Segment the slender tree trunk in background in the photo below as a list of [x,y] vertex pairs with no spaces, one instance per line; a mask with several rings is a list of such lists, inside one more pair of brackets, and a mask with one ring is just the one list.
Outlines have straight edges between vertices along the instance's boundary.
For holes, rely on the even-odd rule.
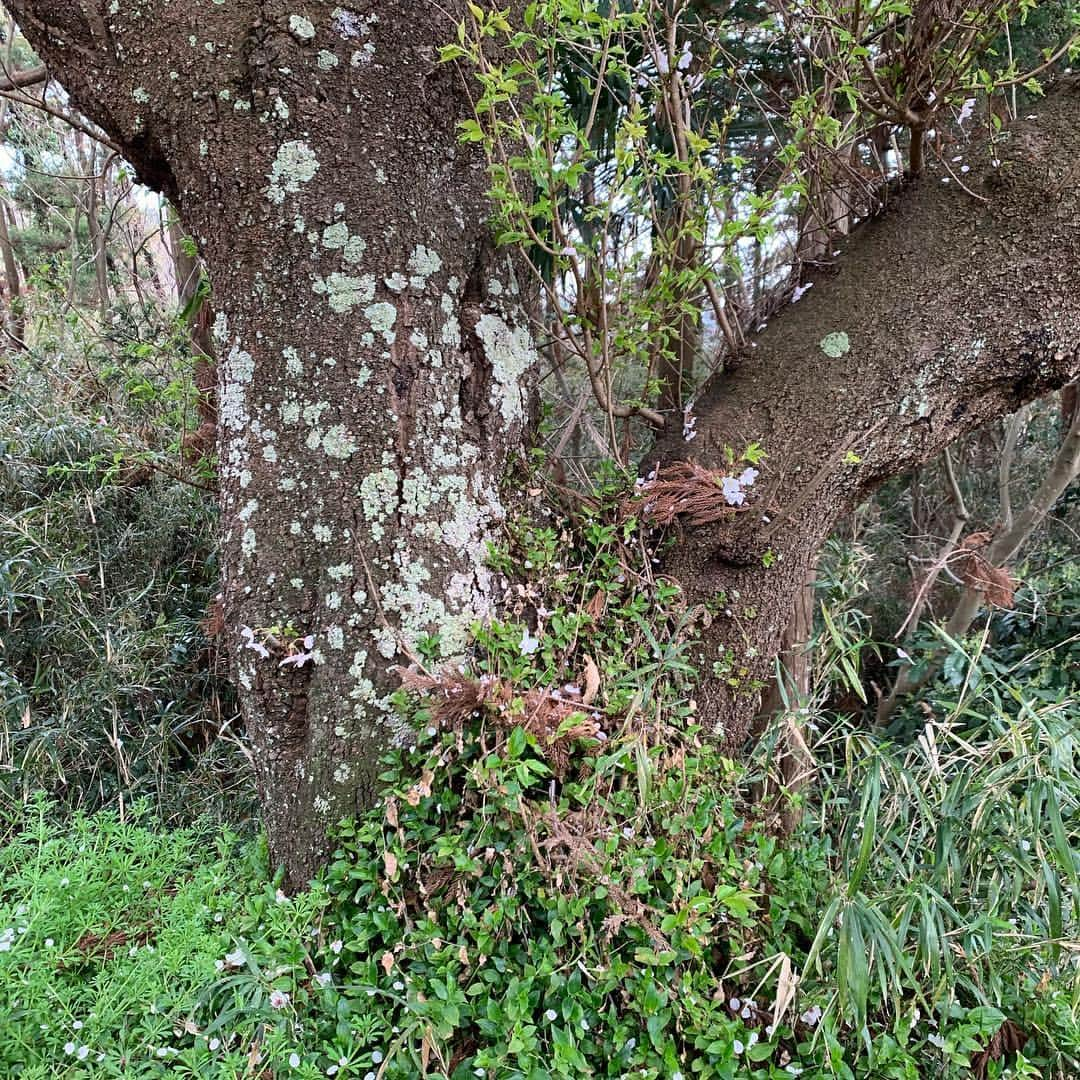
[[778,713],[784,712],[783,725],[776,743],[776,759],[772,762],[777,784],[766,784],[760,793],[762,798],[769,799],[779,816],[781,830],[789,834],[799,822],[800,816],[791,799],[811,783],[814,773],[813,757],[806,742],[800,709],[810,698],[812,686],[812,657],[809,646],[813,631],[816,598],[817,558],[807,569],[802,588],[797,591],[792,612],[780,640],[777,658],[782,670],[779,678],[772,678],[766,683],[755,728],[764,731]]
[[1060,400],[1060,413],[1062,430],[1067,430],[1073,425],[1080,410],[1080,382],[1074,382],[1062,388]]
[[72,209],[72,217],[70,227],[70,237],[69,252],[70,266],[65,310],[69,310],[74,304],[76,299],[78,286],[78,273],[80,265],[79,232],[79,225],[81,218],[81,207],[79,201],[75,199]]
[[789,702],[805,701],[809,697],[812,683],[811,657],[807,647],[813,632],[813,621],[816,604],[815,586],[817,571],[816,560],[808,567],[803,586],[796,594],[791,616],[781,636],[779,650],[776,658],[780,663],[784,673],[782,693],[778,680],[772,680],[763,694],[760,712],[766,717],[784,707],[785,694]]
[[201,394],[214,396],[216,392],[215,356],[212,329],[214,320],[210,300],[205,298],[196,310],[192,310],[203,284],[204,270],[202,262],[196,253],[192,253],[188,247],[193,243],[185,234],[175,214],[171,214],[168,226],[169,246],[173,267],[178,302],[181,312],[189,312],[191,339],[196,353],[207,359],[203,366],[213,377],[208,379],[205,375],[196,374],[196,384]]
[[218,374],[212,334],[213,318],[212,307],[208,297],[197,303],[203,283],[204,270],[199,256],[189,250],[192,241],[185,235],[175,214],[171,210],[168,225],[169,245],[179,306],[188,319],[190,338],[195,357],[193,377],[198,397],[199,428],[184,439],[184,451],[188,459],[197,460],[213,447],[217,438],[217,392]]
[[[658,352],[651,365],[659,382],[657,409],[669,418],[670,423],[679,425],[689,392],[693,389],[695,360],[700,347],[700,318],[682,309],[689,298],[682,295],[673,296],[673,310],[663,320],[672,330],[664,342],[665,355]],[[658,211],[659,220],[654,223],[654,242],[664,250],[663,259],[653,253],[651,269],[663,264],[670,274],[691,273],[698,267],[703,256],[702,247],[693,234],[688,215],[690,211],[685,196],[680,196],[669,209]]]
[[[9,206],[6,193],[0,185],[0,254],[4,270],[7,307],[6,331],[14,341],[21,344],[25,339],[25,316],[22,310],[22,294],[19,270],[11,239],[8,217]],[[15,24],[10,20],[5,21],[5,70],[11,72],[15,32]],[[6,136],[9,119],[10,100],[5,98],[0,101],[0,137]]]
[[492,610],[494,583],[484,565],[487,541],[504,514],[499,482],[528,432],[534,359],[522,294],[510,258],[493,247],[486,224],[487,171],[480,150],[458,143],[456,124],[472,113],[462,74],[436,57],[466,13],[464,0],[423,9],[408,0],[384,0],[376,13],[335,2],[308,2],[302,10],[275,2],[124,4],[115,16],[91,0],[14,2],[21,27],[82,109],[125,147],[142,180],[170,197],[200,249],[213,286],[220,369],[219,409],[224,611],[243,713],[252,744],[273,859],[286,863],[290,886],[301,885],[325,857],[327,828],[372,800],[381,751],[407,736],[390,703],[395,664],[407,664],[421,641],[447,658],[463,652],[471,622]]
[[[950,451],[946,448],[943,455],[943,461],[950,490],[950,495],[953,508],[953,519],[950,526],[950,532],[937,557],[921,581],[915,580],[916,594],[911,608],[897,635],[905,644],[913,638],[925,610],[930,602],[936,582],[958,545],[969,518],[969,514],[955,472]],[[1020,416],[1021,411],[1013,416]]]
[[197,253],[190,252],[188,245],[194,244],[185,234],[174,212],[170,210],[167,229],[169,240],[169,250],[173,263],[174,277],[178,303],[182,310],[188,306],[197,294],[203,272]]
[[85,208],[88,226],[88,234],[93,258],[99,315],[103,325],[107,321],[110,298],[107,259],[107,236],[101,225],[100,212],[100,179],[96,176],[97,162],[97,155],[93,147],[84,160],[88,178],[85,190]]
[[[0,193],[0,256],[3,262],[7,308],[6,331],[14,341],[22,343],[25,339],[25,317],[22,307],[23,301],[19,270],[11,240],[7,215],[6,199]],[[4,128],[0,119],[0,131]]]
[[832,181],[826,180],[817,170],[811,174],[810,189],[807,196],[807,203],[799,225],[799,238],[798,257],[803,262],[816,263],[828,259],[834,247],[834,239],[849,234],[851,214],[849,201],[851,197],[850,186],[845,184],[838,178]]

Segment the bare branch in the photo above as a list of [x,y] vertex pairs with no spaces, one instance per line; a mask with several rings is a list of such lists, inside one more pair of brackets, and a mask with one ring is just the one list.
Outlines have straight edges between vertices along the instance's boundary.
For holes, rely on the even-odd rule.
[[34,86],[45,83],[49,80],[49,74],[45,64],[32,68],[23,70],[9,71],[5,70],[0,76],[0,91],[7,91]]

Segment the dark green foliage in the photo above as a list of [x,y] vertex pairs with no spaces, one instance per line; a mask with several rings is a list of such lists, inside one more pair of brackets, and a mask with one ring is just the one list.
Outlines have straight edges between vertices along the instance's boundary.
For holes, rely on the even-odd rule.
[[[84,344],[63,336],[8,365],[0,410],[0,701],[7,736],[0,750],[0,798],[18,803],[30,789],[42,788],[74,805],[96,806],[152,794],[165,817],[190,817],[234,787],[244,761],[231,744],[210,737],[233,715],[218,661],[202,627],[218,585],[214,538],[216,512],[206,490],[176,478],[185,473],[201,484],[204,474],[183,464],[177,451],[187,415],[193,413],[191,388],[170,339],[142,341],[128,333],[122,342]],[[96,374],[81,372],[65,357],[87,349],[113,357],[107,366],[95,357]],[[182,793],[172,788],[178,766],[195,785]]]
[[[46,806],[31,807],[0,859],[0,1071],[9,1076],[242,1076],[255,1067],[273,1076],[491,1077],[807,1077],[963,1078],[1008,1021],[1019,1043],[985,1068],[987,1077],[1074,1077],[1079,1049],[1074,953],[1054,942],[1075,940],[1075,770],[1060,728],[1040,728],[1048,753],[1007,761],[986,732],[974,761],[940,741],[936,764],[862,741],[865,760],[828,771],[801,833],[785,846],[746,816],[738,775],[689,729],[667,729],[657,746],[632,727],[616,731],[597,751],[578,743],[566,782],[553,782],[544,743],[491,715],[441,730],[422,727],[417,747],[387,759],[383,805],[340,832],[338,853],[323,880],[297,898],[276,894],[261,853],[205,826],[164,836],[147,816],[121,825],[112,814],[71,818],[58,832]],[[802,976],[797,995],[782,1007],[793,974]],[[1052,879],[1063,886],[1057,908],[1047,892]],[[1038,795],[1030,773],[1047,773]]]

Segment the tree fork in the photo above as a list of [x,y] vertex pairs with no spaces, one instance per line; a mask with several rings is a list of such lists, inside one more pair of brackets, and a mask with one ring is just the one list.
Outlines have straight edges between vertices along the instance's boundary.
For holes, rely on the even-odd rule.
[[[457,144],[455,122],[472,114],[464,84],[436,55],[465,11],[464,0],[418,9],[411,0],[381,0],[376,15],[316,0],[300,16],[279,0],[106,5],[95,0],[9,0],[21,28],[78,107],[122,146],[142,181],[171,198],[202,249],[225,321],[219,326],[225,609],[243,709],[252,738],[272,857],[285,863],[290,885],[300,885],[323,858],[326,827],[373,796],[376,758],[392,733],[388,669],[411,642],[433,632],[450,652],[493,599],[482,561],[485,538],[502,513],[497,479],[526,436],[535,358],[513,269],[486,246],[486,171],[478,151]],[[757,340],[758,348],[711,386],[697,407],[702,459],[722,468],[724,446],[759,440],[770,454],[749,513],[691,536],[671,558],[691,600],[725,602],[702,642],[701,712],[731,742],[749,728],[797,592],[818,548],[841,512],[971,428],[1067,382],[1078,373],[1080,224],[1075,169],[1080,153],[1080,102],[1074,86],[1040,103],[1038,122],[1017,127],[995,153],[1003,165],[973,161],[979,203],[952,187],[924,184],[849,240],[836,273],[819,272],[813,292]],[[688,456],[674,431],[660,448],[661,461]],[[468,280],[483,282],[483,295],[462,312]]]
[[[718,613],[705,633],[697,657],[704,677],[696,695],[701,717],[731,745],[740,745],[750,730],[805,576],[839,516],[868,497],[884,481],[930,459],[961,435],[1071,381],[1080,373],[1080,195],[1074,176],[1080,160],[1080,82],[1068,80],[1037,106],[1037,120],[1014,126],[1003,141],[971,158],[972,197],[952,185],[923,182],[901,195],[887,211],[843,240],[836,266],[813,275],[814,288],[768,327],[738,364],[712,381],[699,398],[693,457],[708,468],[725,469],[725,450],[760,441],[768,455],[746,512],[692,531],[673,551],[668,569],[682,581],[691,603],[707,603]],[[652,459],[662,463],[690,458],[690,449],[674,431],[660,442]]]

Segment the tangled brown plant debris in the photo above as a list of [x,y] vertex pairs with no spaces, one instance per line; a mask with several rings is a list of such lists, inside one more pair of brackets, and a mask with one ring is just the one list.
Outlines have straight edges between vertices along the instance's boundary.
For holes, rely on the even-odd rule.
[[1019,583],[1006,569],[994,566],[981,552],[990,543],[991,534],[984,532],[975,532],[968,536],[959,546],[954,558],[957,575],[965,585],[984,594],[987,603],[999,608],[1012,608],[1014,604],[1014,595]]
[[640,492],[626,499],[623,510],[629,515],[637,514],[651,523],[667,526],[679,518],[691,526],[707,525],[740,512],[743,508],[730,504],[721,486],[725,475],[712,471],[692,461],[678,461],[659,467],[654,477],[641,485]]
[[601,726],[599,714],[586,712],[589,706],[579,688],[567,687],[560,691],[537,688],[519,694],[508,680],[492,676],[471,677],[452,670],[429,674],[413,668],[398,670],[403,688],[424,695],[432,704],[431,722],[436,726],[453,730],[460,728],[469,717],[481,713],[502,729],[509,730],[519,726],[535,737],[539,751],[558,779],[565,778],[570,762],[573,744],[578,741],[602,742],[606,737]]

